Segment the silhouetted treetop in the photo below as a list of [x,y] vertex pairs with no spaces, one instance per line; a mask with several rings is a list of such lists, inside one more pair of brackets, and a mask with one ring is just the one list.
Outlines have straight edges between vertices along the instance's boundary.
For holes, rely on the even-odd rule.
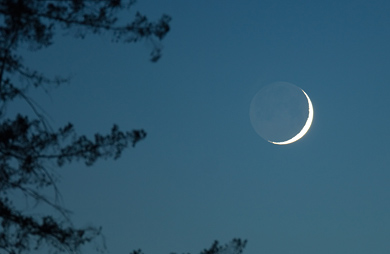
[[205,249],[199,254],[242,254],[245,247],[246,247],[247,241],[248,240],[242,240],[239,238],[235,238],[227,244],[223,245],[219,244],[219,242],[218,241],[214,241],[210,248],[206,249]]
[[[88,166],[93,165],[98,159],[119,158],[125,148],[132,146],[146,137],[146,132],[142,130],[122,131],[114,124],[110,133],[105,135],[98,133],[91,137],[77,134],[72,124],[68,124],[56,130],[50,127],[36,104],[27,94],[30,87],[42,87],[48,84],[60,84],[69,80],[60,77],[48,78],[41,72],[25,65],[19,48],[26,44],[30,50],[38,50],[50,46],[54,41],[54,37],[59,30],[70,32],[76,37],[83,38],[88,34],[109,33],[114,42],[130,43],[145,40],[152,42],[151,61],[156,62],[161,56],[161,41],[169,31],[170,16],[164,15],[156,21],[150,21],[146,16],[139,13],[124,15],[121,11],[131,12],[135,1],[107,0],[0,0],[0,182],[0,252],[9,254],[28,253],[34,249],[41,251],[51,249],[57,252],[78,253],[81,246],[90,241],[100,234],[100,229],[93,227],[75,228],[69,218],[69,211],[62,206],[58,198],[60,194],[56,185],[57,179],[52,167],[61,167],[73,161],[82,161]],[[34,112],[34,116],[27,116],[20,112],[14,117],[6,117],[6,108],[17,98],[24,100]],[[47,214],[29,214],[15,203],[12,197],[17,194],[24,196],[26,200],[46,208]],[[53,187],[55,198],[48,198],[43,194],[47,187]]]

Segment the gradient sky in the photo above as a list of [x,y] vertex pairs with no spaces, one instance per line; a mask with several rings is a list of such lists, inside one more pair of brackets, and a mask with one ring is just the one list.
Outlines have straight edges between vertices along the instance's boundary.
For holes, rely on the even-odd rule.
[[[165,13],[172,16],[172,28],[164,42],[163,58],[157,63],[149,62],[150,45],[145,42],[129,45],[111,43],[108,36],[91,36],[84,40],[59,36],[54,45],[47,50],[26,54],[26,62],[49,75],[60,74],[73,77],[71,83],[45,93],[39,90],[30,94],[46,111],[54,128],[61,127],[69,121],[73,123],[80,134],[107,133],[115,122],[123,129],[144,128],[149,135],[133,149],[127,149],[119,160],[100,161],[89,169],[79,162],[60,169],[61,182],[59,186],[62,192],[65,206],[74,212],[72,217],[76,226],[101,225],[111,254],[125,253],[140,248],[147,254],[178,252],[197,253],[215,240],[225,243],[236,236],[249,240],[244,254],[345,254],[390,253],[390,156],[389,152],[390,130],[390,2],[386,0],[323,1],[289,0],[224,1],[140,0],[134,8],[154,19]],[[294,144],[283,146],[271,145],[257,135],[250,124],[249,109],[251,99],[263,86],[276,81],[290,82],[302,88],[311,98],[314,108],[314,121],[307,135]],[[13,109],[24,110],[28,106],[20,104]]]

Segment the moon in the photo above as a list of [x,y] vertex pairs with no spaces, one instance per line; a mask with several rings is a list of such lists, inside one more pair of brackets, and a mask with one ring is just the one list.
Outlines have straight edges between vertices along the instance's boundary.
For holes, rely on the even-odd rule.
[[277,82],[266,86],[257,93],[252,100],[250,108],[250,119],[253,127],[258,134],[264,139],[270,143],[277,145],[285,145],[293,143],[302,138],[309,130],[313,121],[314,115],[313,105],[307,93],[302,89],[290,83],[284,82]]

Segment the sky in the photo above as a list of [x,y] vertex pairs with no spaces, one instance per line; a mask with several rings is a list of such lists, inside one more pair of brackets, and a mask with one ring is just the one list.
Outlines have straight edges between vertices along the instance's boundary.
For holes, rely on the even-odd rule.
[[[128,45],[111,43],[109,36],[90,36],[82,41],[59,33],[54,45],[47,49],[25,54],[25,62],[49,75],[71,76],[71,83],[47,91],[31,91],[30,95],[46,112],[52,126],[58,128],[71,121],[79,134],[108,133],[114,122],[123,130],[142,128],[149,134],[145,140],[126,150],[119,160],[98,161],[92,168],[78,162],[56,170],[60,178],[59,186],[65,206],[73,211],[72,218],[76,226],[101,225],[109,253],[126,253],[141,248],[145,254],[166,253],[198,253],[216,240],[225,243],[236,237],[249,240],[244,254],[358,254],[390,252],[390,160],[388,144],[390,140],[390,71],[390,2],[385,0],[325,1],[295,0],[225,1],[140,0],[133,8],[156,20],[165,12],[172,17],[171,30],[163,42],[163,56],[156,64],[149,61],[150,45],[146,42]],[[309,132],[300,140],[287,146],[277,146],[264,141],[250,125],[249,109],[252,98],[263,86],[275,82],[289,82],[300,87],[310,96],[314,109],[314,120]],[[9,110],[24,111],[29,107],[21,102]],[[86,247],[85,253],[95,253]]]

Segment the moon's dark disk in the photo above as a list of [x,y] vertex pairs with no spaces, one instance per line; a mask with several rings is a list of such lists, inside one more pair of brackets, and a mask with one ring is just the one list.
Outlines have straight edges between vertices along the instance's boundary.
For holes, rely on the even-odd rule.
[[278,142],[288,140],[298,134],[305,124],[308,117],[308,102],[304,94],[300,88],[290,83],[284,82],[277,82],[266,86],[257,93],[252,100],[250,108],[250,119],[253,127],[258,134],[265,140]]

